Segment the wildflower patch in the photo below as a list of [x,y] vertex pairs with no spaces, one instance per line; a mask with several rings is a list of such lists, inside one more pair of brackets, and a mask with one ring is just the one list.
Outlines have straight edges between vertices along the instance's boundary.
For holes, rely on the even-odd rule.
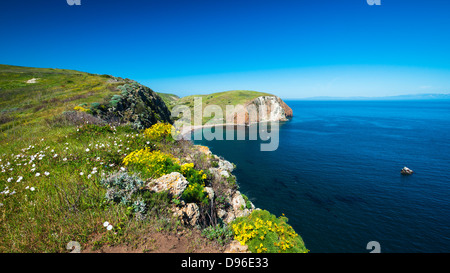
[[235,239],[239,241],[243,245],[248,245],[250,251],[256,253],[306,253],[310,251],[305,248],[302,238],[295,232],[291,226],[287,224],[287,218],[283,216],[277,217],[265,210],[256,210],[246,217],[241,217],[232,222],[231,224]]

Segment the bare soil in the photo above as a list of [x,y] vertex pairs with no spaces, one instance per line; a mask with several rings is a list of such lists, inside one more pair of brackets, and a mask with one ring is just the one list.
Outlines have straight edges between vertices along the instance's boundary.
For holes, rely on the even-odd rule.
[[224,247],[201,236],[200,232],[197,230],[190,230],[175,234],[160,232],[153,232],[142,237],[138,242],[133,245],[127,244],[111,246],[103,246],[93,251],[93,247],[89,247],[81,251],[83,253],[223,253],[225,249]]

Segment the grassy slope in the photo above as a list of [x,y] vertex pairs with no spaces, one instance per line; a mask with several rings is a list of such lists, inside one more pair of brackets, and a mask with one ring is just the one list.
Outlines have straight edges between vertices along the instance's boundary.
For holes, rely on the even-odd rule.
[[[194,97],[202,97],[202,105],[203,109],[209,105],[216,105],[220,107],[224,112],[226,109],[226,105],[243,105],[248,102],[258,97],[263,96],[272,96],[272,94],[254,91],[242,90],[235,90],[231,91],[227,91],[204,95],[193,95],[184,97],[176,101],[175,105],[185,105],[191,108],[192,114],[193,116],[194,102]],[[210,120],[212,118],[203,118],[203,124]]]
[[170,111],[171,109],[177,102],[177,101],[181,98],[174,94],[164,93],[156,92],[163,100],[167,107],[168,107]]
[[[101,101],[105,96],[117,94],[116,87],[120,82],[109,83],[110,76],[104,75],[97,75],[70,70],[33,68],[0,65],[0,109],[1,113],[0,136],[0,252],[66,252],[66,244],[71,241],[78,241],[83,249],[100,247],[106,245],[128,244],[135,245],[140,244],[142,237],[163,232],[177,232],[182,228],[167,210],[171,200],[157,196],[153,198],[152,213],[147,221],[132,221],[126,207],[103,202],[106,191],[99,183],[102,173],[108,174],[121,170],[123,158],[133,150],[141,149],[143,144],[137,142],[136,132],[127,127],[118,127],[116,131],[86,131],[65,123],[50,122],[63,111],[72,110],[76,105]],[[150,142],[152,148],[159,147],[170,150],[177,147]],[[115,228],[109,232],[102,225],[107,220]],[[39,78],[36,84],[24,83],[31,78]],[[140,246],[146,251],[153,246]],[[191,246],[188,251],[196,251],[196,246]]]
[[[32,139],[38,135],[47,135],[50,128],[45,124],[45,119],[50,119],[64,111],[73,110],[74,107],[82,103],[90,103],[102,100],[104,97],[118,93],[116,87],[124,82],[119,82],[107,83],[111,76],[105,75],[99,75],[64,69],[18,67],[19,66],[0,65],[0,144],[24,141]],[[37,82],[33,84],[27,84],[26,81],[33,78],[38,78]]]

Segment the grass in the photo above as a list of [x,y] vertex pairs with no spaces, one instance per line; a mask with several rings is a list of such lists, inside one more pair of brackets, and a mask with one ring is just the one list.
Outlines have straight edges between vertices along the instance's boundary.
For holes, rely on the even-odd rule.
[[[72,110],[76,106],[83,103],[89,104],[93,102],[100,101],[105,97],[118,93],[117,86],[125,82],[115,82],[109,81],[112,76],[93,74],[71,70],[46,68],[34,68],[5,65],[0,65],[0,144],[16,142],[18,138],[26,140],[32,139],[37,135],[45,135],[49,128],[44,121],[62,113],[62,112]],[[25,83],[32,78],[37,78],[37,83]]]
[[[97,102],[108,96],[119,94],[117,86],[126,83],[120,79],[105,75],[99,75],[64,69],[36,68],[0,65],[0,243],[0,252],[65,252],[67,243],[71,241],[77,241],[84,247],[93,244],[92,238],[101,238],[95,240],[97,246],[103,244],[116,244],[132,240],[130,233],[137,239],[139,232],[177,230],[180,222],[173,218],[167,209],[170,199],[159,201],[158,206],[154,206],[145,221],[137,223],[126,207],[105,202],[106,189],[100,185],[101,176],[119,171],[124,167],[122,161],[127,154],[134,150],[142,148],[145,143],[135,141],[137,132],[126,125],[111,129],[101,129],[109,126],[76,126],[61,118],[63,111],[70,111],[79,104]],[[112,231],[107,231],[103,224],[106,220],[114,226]],[[25,81],[37,77],[37,83],[29,84]]]
[[176,106],[177,101],[181,98],[174,94],[164,93],[157,92],[157,93],[163,100],[167,107],[168,107],[170,111],[175,104]]
[[[173,142],[169,148],[167,143],[146,141],[144,134],[138,133],[127,126],[116,127],[89,125],[67,128],[66,134],[58,137],[57,142],[50,138],[38,138],[17,150],[5,151],[0,155],[0,220],[0,252],[64,252],[67,242],[78,241],[83,249],[89,246],[114,245],[138,240],[137,231],[144,233],[149,231],[168,232],[180,230],[180,222],[167,210],[172,201],[167,195],[147,192],[146,199],[149,209],[144,218],[136,221],[137,215],[130,211],[130,207],[107,201],[105,197],[107,189],[101,185],[102,178],[125,169],[123,159],[132,151],[146,147],[152,149],[163,147],[167,149],[181,149],[181,142]],[[102,224],[107,221],[114,227],[108,231]]]

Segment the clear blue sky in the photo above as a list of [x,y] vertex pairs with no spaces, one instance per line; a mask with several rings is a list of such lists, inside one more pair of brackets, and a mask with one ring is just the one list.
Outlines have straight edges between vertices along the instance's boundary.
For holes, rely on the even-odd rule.
[[297,98],[315,96],[378,96],[420,93],[450,93],[450,0],[381,0],[381,6],[369,6],[365,0],[185,0],[150,0],[146,1],[128,0],[81,0],[81,6],[69,6],[65,0],[12,0],[0,2],[0,63],[23,66],[64,68],[102,74],[109,74],[134,79],[157,91],[174,93],[181,96],[237,89],[255,90],[274,93],[283,98]]

